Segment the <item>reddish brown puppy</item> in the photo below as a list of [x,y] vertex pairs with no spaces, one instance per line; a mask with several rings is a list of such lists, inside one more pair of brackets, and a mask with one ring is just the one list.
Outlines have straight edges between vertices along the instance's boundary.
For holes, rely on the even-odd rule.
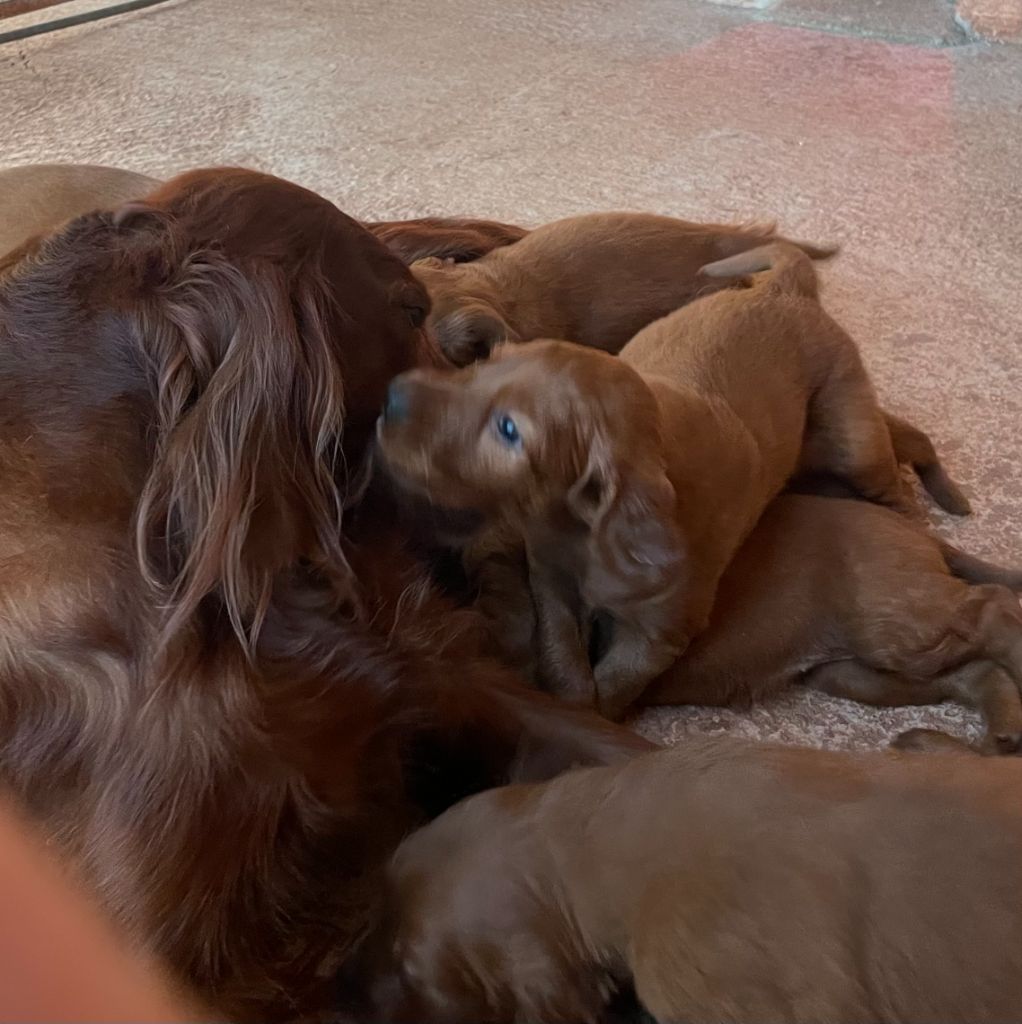
[[[719,578],[769,502],[798,470],[832,473],[874,500],[903,508],[907,503],[887,425],[852,339],[825,313],[817,300],[815,275],[808,257],[795,247],[780,243],[748,255],[750,265],[774,267],[752,286],[701,298],[640,332],[617,357],[560,341],[503,347],[494,360],[454,373],[419,371],[394,382],[379,430],[380,450],[392,473],[406,485],[447,506],[471,508],[525,540],[539,626],[539,657],[543,679],[562,696],[594,705],[617,718],[707,625]],[[592,674],[580,623],[601,610],[614,620],[611,644]]]
[[796,683],[869,704],[892,706],[955,700],[983,711],[988,730],[980,748],[987,753],[1017,753],[1022,743],[1022,609],[1012,590],[1022,590],[1022,571],[999,568],[944,544],[916,523],[874,504],[854,500],[791,494],[775,499],[722,576],[707,629],[694,640],[680,660],[648,688],[642,699],[647,704],[749,705]]
[[367,967],[380,1019],[422,1023],[535,1021],[565,1024],[600,1021],[611,991],[627,982],[656,1021],[787,1022],[791,1024],[964,1021],[993,1024],[1017,1020],[1022,993],[1022,901],[1022,761],[843,753],[773,747],[694,737],[678,747],[613,768],[579,770],[541,786],[504,787],[464,801],[404,842],[390,866],[387,918]]
[[[497,343],[555,337],[617,353],[641,328],[699,296],[728,285],[699,274],[704,265],[778,239],[772,225],[725,225],[693,223],[653,214],[608,212],[565,218],[537,228],[513,246],[496,248],[478,260],[462,265],[429,258],[413,265],[414,273],[430,292],[433,308],[429,323],[447,357],[460,366],[486,357]],[[827,258],[835,249],[797,243],[814,258]]]
[[509,776],[548,774],[576,760],[624,757],[645,743],[594,718],[560,708],[478,654],[478,625],[434,594],[380,513],[361,506],[365,444],[392,375],[437,356],[420,328],[429,300],[404,265],[367,231],[315,194],[264,174],[220,168],[184,175],[138,203],[74,221],[9,265],[0,282],[0,564],[0,777],[136,945],[160,958],[218,1014],[263,1020],[325,1009],[334,999],[333,974],[373,918],[380,866],[399,836],[460,794]]

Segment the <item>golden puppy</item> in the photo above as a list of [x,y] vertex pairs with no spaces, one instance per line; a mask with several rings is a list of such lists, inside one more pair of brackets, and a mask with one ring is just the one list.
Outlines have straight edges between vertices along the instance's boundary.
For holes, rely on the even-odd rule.
[[645,691],[645,704],[751,704],[799,681],[837,696],[880,705],[928,704],[951,699],[982,710],[988,726],[981,750],[990,753],[1015,753],[1022,742],[1022,609],[1011,589],[1022,590],[1022,570],[1001,569],[947,545],[908,519],[879,506],[856,500],[789,494],[774,500],[721,578],[708,628],[693,640],[683,656]]
[[98,209],[111,209],[125,202],[137,199],[152,192],[159,184],[156,179],[127,170],[102,166],[49,164],[20,166],[0,170],[0,257],[30,238],[51,231],[70,219]]
[[[377,433],[383,458],[399,481],[450,507],[472,508],[524,537],[538,616],[542,675],[568,698],[596,705],[607,717],[618,717],[707,625],[719,578],[769,503],[797,469],[837,475],[866,497],[901,508],[907,501],[886,423],[853,341],[818,305],[814,268],[805,253],[788,244],[774,244],[748,257],[755,266],[774,266],[751,287],[704,297],[642,330],[617,357],[569,343],[545,342],[502,348],[496,359],[455,372],[414,371],[395,380]],[[579,624],[599,610],[614,618],[613,640],[592,674]]]
[[[772,225],[725,225],[693,223],[652,214],[615,212],[570,217],[542,226],[510,246],[498,248],[469,264],[455,264],[432,258],[416,262],[411,268],[430,293],[433,308],[428,322],[445,354],[458,366],[486,357],[497,343],[555,337],[617,353],[641,328],[699,296],[727,285],[698,273],[703,266],[777,239]],[[794,243],[815,258],[827,258],[837,249]]]
[[747,744],[726,739],[692,738],[673,750],[649,754],[617,767],[576,770],[544,784],[493,789],[457,805],[403,843],[390,864],[383,924],[367,951],[366,966],[376,1011],[383,1020],[417,1022],[597,1022],[613,989],[631,981],[641,1005],[659,1022],[712,1021],[754,1024],[1005,1022],[1019,1020],[1022,1001],[1022,761],[843,753]]

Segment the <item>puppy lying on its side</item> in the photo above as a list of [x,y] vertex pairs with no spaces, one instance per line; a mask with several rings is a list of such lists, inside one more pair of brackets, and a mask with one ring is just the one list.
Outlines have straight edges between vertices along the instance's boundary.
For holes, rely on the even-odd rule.
[[[1022,591],[1022,570],[998,567],[954,548],[907,518],[865,501],[787,493],[773,500],[720,579],[708,627],[695,638],[679,659],[646,689],[639,702],[646,705],[700,704],[749,706],[797,684],[876,706],[905,706],[954,701],[983,712],[987,732],[976,748],[983,754],[1022,754],[1022,612],[1012,591]],[[531,677],[536,678],[537,623],[523,554],[510,538],[492,538],[479,564],[479,606],[493,625],[493,642],[498,654]],[[960,740],[932,730],[914,729],[894,740],[902,749],[962,749]],[[600,631],[614,626],[603,620],[587,645],[591,653],[600,646]]]
[[[543,342],[501,348],[494,359],[454,373],[415,370],[394,382],[378,432],[381,453],[396,479],[446,506],[473,509],[524,537],[538,616],[541,675],[567,698],[594,704],[609,717],[619,717],[707,625],[719,578],[767,505],[798,469],[835,474],[868,498],[902,508],[907,503],[888,429],[854,343],[817,303],[815,274],[807,255],[789,244],[774,244],[749,258],[773,269],[748,288],[705,296],[642,330],[617,357],[566,342]],[[614,619],[612,643],[592,674],[579,624],[601,610]]]
[[839,696],[881,706],[935,703],[950,699],[982,710],[988,732],[980,748],[986,753],[1016,753],[1022,745],[1022,609],[1010,588],[1022,591],[1022,570],[1001,569],[944,544],[916,524],[884,508],[862,501],[791,494],[775,498],[720,580],[708,628],[694,639],[682,657],[643,693],[643,704],[751,704],[797,682]]
[[377,1013],[389,1021],[596,1023],[614,987],[631,980],[640,1003],[660,1022],[711,1021],[762,1024],[991,1022],[1019,1020],[1022,994],[1022,761],[846,753],[745,744],[725,739],[691,738],[673,750],[648,754],[621,766],[573,771],[545,784],[494,789],[457,805],[403,843],[391,862],[384,925],[367,951],[367,970]]
[[53,230],[67,221],[88,212],[100,209],[111,209],[127,201],[137,199],[152,192],[160,183],[157,179],[123,169],[95,165],[61,164],[17,166],[0,170],[0,258],[32,237]]
[[[779,239],[772,225],[725,225],[693,223],[653,214],[613,212],[570,217],[539,227],[511,246],[497,248],[470,264],[454,265],[435,258],[413,263],[412,270],[430,293],[433,309],[429,321],[443,352],[458,366],[486,357],[498,343],[556,337],[615,353],[643,327],[701,295],[735,284],[700,276],[702,266]],[[793,242],[815,259],[830,257],[837,249]]]

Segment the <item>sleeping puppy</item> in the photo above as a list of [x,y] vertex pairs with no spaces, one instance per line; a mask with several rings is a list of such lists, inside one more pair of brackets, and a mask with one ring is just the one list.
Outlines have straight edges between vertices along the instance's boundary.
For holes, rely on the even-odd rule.
[[[1012,591],[1022,591],[1022,569],[1001,568],[962,552],[905,517],[868,502],[804,494],[784,494],[773,500],[720,579],[708,626],[640,698],[643,705],[753,705],[797,683],[870,705],[901,706],[955,701],[982,712],[987,732],[974,750],[987,755],[1022,753],[1022,612]],[[538,682],[536,616],[524,553],[512,538],[485,534],[466,549],[477,561],[478,608],[491,623],[494,652]],[[962,742],[937,731],[914,729],[894,740],[900,748],[926,750],[962,747]],[[587,647],[595,657],[613,624],[601,617]]]
[[693,640],[682,657],[644,692],[643,704],[751,705],[797,682],[838,696],[884,707],[955,700],[983,711],[988,730],[979,748],[984,753],[1018,753],[1022,744],[1022,610],[1013,591],[1022,590],[1022,570],[1002,569],[959,551],[909,520],[875,504],[846,499],[790,494],[775,498],[720,580],[708,628]]
[[[498,248],[470,264],[456,265],[434,258],[412,264],[412,270],[429,291],[433,308],[428,322],[446,356],[458,366],[486,357],[498,343],[556,337],[616,353],[640,329],[698,296],[731,284],[699,275],[700,267],[777,239],[773,225],[733,225],[699,224],[651,214],[614,212],[571,217],[541,226],[512,246]],[[837,249],[792,242],[816,259],[831,256]]]
[[617,767],[576,770],[541,785],[498,788],[465,800],[404,841],[390,864],[383,922],[364,955],[377,1019],[413,1022],[598,1022],[614,989],[631,981],[639,1001],[658,1022],[713,1021],[758,1024],[991,1022],[1018,1021],[1022,995],[1022,762],[889,753],[855,754],[749,744],[723,738],[691,738],[672,750],[647,754]]
[[[597,706],[607,717],[618,718],[707,625],[719,578],[767,506],[797,470],[834,474],[865,497],[900,508],[910,507],[882,413],[854,343],[817,302],[815,273],[808,257],[792,244],[776,243],[749,255],[743,266],[772,267],[750,287],[706,296],[642,330],[617,357],[569,343],[545,342],[503,347],[494,359],[454,372],[412,371],[393,382],[378,430],[379,451],[393,476],[442,505],[473,509],[524,538],[538,618],[541,674],[565,698]],[[614,619],[613,641],[592,673],[580,624],[600,610]]]
[[0,170],[0,256],[4,255],[34,236],[49,232],[75,217],[95,210],[110,209],[149,194],[160,184],[156,179],[124,169],[93,165],[52,164],[18,166]]

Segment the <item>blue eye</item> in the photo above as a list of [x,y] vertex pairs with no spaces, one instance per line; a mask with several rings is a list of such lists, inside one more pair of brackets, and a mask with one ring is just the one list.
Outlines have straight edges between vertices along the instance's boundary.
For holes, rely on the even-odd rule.
[[516,446],[520,444],[520,435],[517,427],[513,419],[509,416],[505,414],[498,414],[495,419],[495,425],[498,434],[504,442],[510,446]]

